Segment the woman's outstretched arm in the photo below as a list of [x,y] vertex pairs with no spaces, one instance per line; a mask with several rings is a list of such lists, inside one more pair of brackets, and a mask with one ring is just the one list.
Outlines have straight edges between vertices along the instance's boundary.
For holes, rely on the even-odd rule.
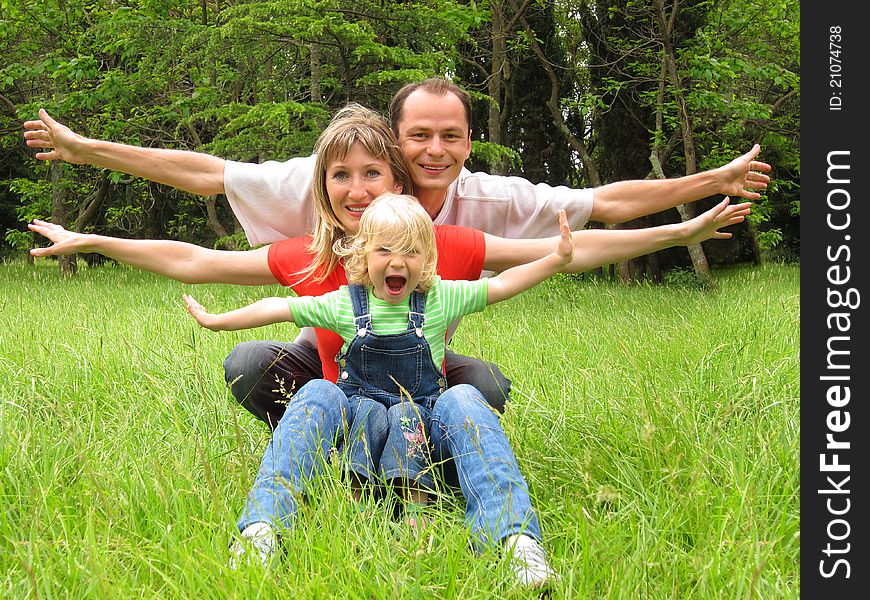
[[59,225],[39,220],[35,220],[29,224],[29,229],[49,239],[53,245],[30,250],[34,257],[65,255],[77,253],[98,253],[123,263],[186,283],[221,283],[247,285],[262,285],[278,283],[268,266],[268,246],[249,251],[226,251],[209,249],[187,243],[169,240],[135,240],[72,232]]

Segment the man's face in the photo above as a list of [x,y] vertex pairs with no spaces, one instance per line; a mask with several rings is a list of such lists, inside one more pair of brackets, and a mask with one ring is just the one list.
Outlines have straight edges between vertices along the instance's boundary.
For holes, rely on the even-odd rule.
[[427,195],[437,191],[446,193],[447,188],[458,176],[471,151],[470,131],[463,105],[460,99],[454,94],[435,95],[419,88],[409,95],[403,105],[401,119],[398,124],[399,133],[398,140],[421,202]]

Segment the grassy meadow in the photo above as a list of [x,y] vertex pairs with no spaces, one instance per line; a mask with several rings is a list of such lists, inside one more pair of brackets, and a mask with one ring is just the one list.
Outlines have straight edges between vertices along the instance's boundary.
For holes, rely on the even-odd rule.
[[[268,429],[238,406],[224,387],[221,363],[235,343],[250,339],[292,339],[297,331],[291,324],[250,331],[214,333],[199,328],[184,310],[181,294],[189,291],[210,310],[225,310],[284,290],[210,285],[186,286],[121,266],[83,267],[74,279],[60,279],[54,262],[0,264],[0,598],[520,598],[537,596],[513,586],[506,561],[496,552],[474,555],[462,525],[462,501],[448,497],[433,510],[433,523],[418,540],[377,501],[357,506],[334,468],[323,478],[286,539],[286,554],[274,569],[227,570],[228,543],[268,438]],[[561,277],[465,320],[453,344],[458,352],[492,359],[513,381],[514,395],[503,422],[539,512],[552,565],[563,577],[552,598],[799,598],[799,267],[768,265],[715,271],[719,289],[711,293],[685,283],[631,286]]]

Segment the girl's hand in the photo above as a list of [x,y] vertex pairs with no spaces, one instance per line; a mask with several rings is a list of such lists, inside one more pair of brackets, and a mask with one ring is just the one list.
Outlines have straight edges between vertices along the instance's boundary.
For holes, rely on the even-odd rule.
[[191,296],[187,294],[183,294],[182,297],[186,304],[187,309],[190,314],[197,322],[200,326],[217,332],[219,329],[215,315],[210,313],[199,303]]
[[718,229],[742,222],[751,211],[751,202],[746,202],[731,206],[729,197],[725,197],[723,201],[709,210],[686,222],[686,233],[683,245],[697,244],[708,239],[728,239],[732,237],[732,233],[718,231]]
[[567,221],[566,211],[560,210],[558,215],[560,228],[561,238],[554,253],[560,258],[562,267],[568,264],[573,260],[575,246],[573,237]]
[[35,257],[40,257],[73,254],[79,252],[87,252],[87,234],[83,234],[69,231],[59,225],[39,220],[33,220],[28,226],[29,229],[49,239],[54,244],[44,248],[34,248],[30,250],[31,255]]

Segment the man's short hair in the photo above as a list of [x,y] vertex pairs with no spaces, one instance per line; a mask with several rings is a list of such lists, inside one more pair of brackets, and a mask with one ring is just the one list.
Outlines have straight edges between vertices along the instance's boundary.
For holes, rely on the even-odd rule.
[[397,138],[399,134],[399,125],[402,115],[404,104],[410,94],[419,89],[434,95],[442,96],[448,93],[456,95],[462,103],[464,109],[469,132],[471,128],[472,109],[471,104],[471,96],[459,86],[444,78],[430,78],[423,81],[408,84],[402,87],[393,97],[389,106],[391,127]]

